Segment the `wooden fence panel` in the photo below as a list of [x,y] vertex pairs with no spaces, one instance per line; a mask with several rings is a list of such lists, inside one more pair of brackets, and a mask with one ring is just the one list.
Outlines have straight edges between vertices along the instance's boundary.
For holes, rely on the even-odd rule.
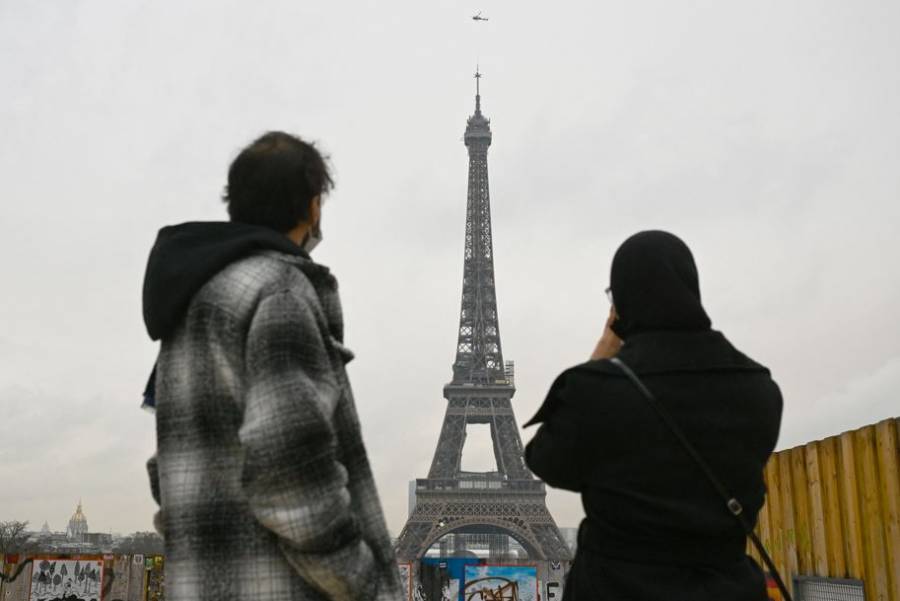
[[897,450],[899,446],[898,420],[886,420],[876,425],[876,440],[878,460],[878,470],[881,477],[882,510],[883,510],[888,573],[890,581],[889,586],[894,599],[900,599],[900,455]]
[[860,522],[860,512],[858,496],[857,473],[852,431],[839,436],[840,460],[839,486],[841,491],[844,545],[848,563],[848,573],[858,575],[857,578],[865,579],[865,574],[862,553],[862,538]]
[[[798,569],[796,535],[794,516],[794,498],[790,466],[790,452],[777,454],[778,468],[778,485],[780,489],[781,499],[780,510],[782,521],[785,572],[789,574],[799,573]],[[789,590],[793,595],[792,583],[788,581]]]
[[863,539],[862,543],[865,568],[868,577],[866,584],[867,598],[874,601],[888,601],[888,581],[883,520],[880,499],[881,497],[875,450],[874,427],[869,426],[854,433],[856,445],[858,451],[859,491],[862,509],[861,519]]
[[[768,507],[764,505],[759,514],[757,528],[761,540],[766,541],[772,540],[771,539],[770,516],[769,515]],[[758,564],[763,565],[763,561],[755,546],[748,541],[748,550],[752,557],[756,560]],[[768,487],[768,483],[766,483],[766,487]]]
[[848,577],[845,559],[842,533],[841,506],[837,472],[838,459],[837,455],[836,442],[832,437],[819,443],[824,497],[824,506],[828,568],[826,574],[838,577]]
[[802,575],[860,579],[864,581],[867,601],[900,601],[900,417],[778,453],[772,457],[764,473],[768,492],[766,504],[761,512],[757,532],[765,543],[786,581],[790,583],[793,575]]
[[786,565],[785,557],[784,530],[782,526],[781,497],[778,483],[777,468],[778,462],[775,456],[769,462],[765,471],[768,489],[768,501],[765,508],[769,516],[772,539],[765,541],[773,560],[779,567]]
[[828,572],[827,538],[825,528],[824,503],[824,496],[819,456],[819,444],[814,442],[806,446],[806,468],[809,497],[809,527],[811,538],[813,561],[812,573],[819,576],[825,576]]
[[815,569],[813,562],[809,513],[809,497],[808,480],[806,470],[806,447],[797,447],[790,450],[787,454],[790,465],[793,493],[792,504],[794,515],[794,524],[797,558],[798,573],[810,574],[814,573]]

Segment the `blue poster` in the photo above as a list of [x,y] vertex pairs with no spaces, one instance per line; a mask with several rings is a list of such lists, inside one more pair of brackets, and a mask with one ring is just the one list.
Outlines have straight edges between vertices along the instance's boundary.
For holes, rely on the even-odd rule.
[[465,569],[465,582],[463,599],[467,601],[538,601],[537,582],[537,568],[533,566],[493,565],[467,565]]

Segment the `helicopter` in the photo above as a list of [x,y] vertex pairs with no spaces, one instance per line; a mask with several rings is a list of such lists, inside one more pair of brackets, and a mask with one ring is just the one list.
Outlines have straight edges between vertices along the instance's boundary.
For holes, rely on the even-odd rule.
[[476,15],[472,16],[472,20],[477,21],[481,21],[485,22],[489,21],[489,18],[481,16],[481,11],[479,11]]

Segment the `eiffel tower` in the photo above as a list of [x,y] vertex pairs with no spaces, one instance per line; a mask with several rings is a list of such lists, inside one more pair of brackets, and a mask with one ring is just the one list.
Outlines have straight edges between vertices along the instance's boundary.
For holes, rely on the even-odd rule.
[[[513,365],[503,361],[498,319],[494,275],[487,155],[492,138],[489,120],[481,113],[480,72],[476,72],[476,95],[475,114],[468,119],[464,140],[468,149],[469,165],[462,296],[457,348],[452,381],[444,387],[443,394],[448,403],[437,446],[427,478],[415,480],[416,505],[397,541],[397,556],[402,561],[415,561],[423,557],[432,545],[438,543],[441,556],[466,555],[470,547],[487,545],[490,559],[502,559],[509,556],[511,538],[534,560],[569,560],[571,554],[546,506],[544,483],[534,477],[524,462],[523,447],[511,402],[515,392]],[[465,472],[460,469],[468,424],[489,424],[497,472]]]

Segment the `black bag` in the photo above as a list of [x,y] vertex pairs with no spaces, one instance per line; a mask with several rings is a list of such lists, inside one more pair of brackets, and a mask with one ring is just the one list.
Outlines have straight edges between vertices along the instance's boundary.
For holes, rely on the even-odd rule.
[[739,501],[730,494],[723,485],[687,438],[669,413],[657,400],[651,392],[631,369],[622,361],[615,357],[609,360],[620,369],[632,382],[639,390],[688,454],[701,469],[710,483],[725,503],[728,510],[738,521],[747,535],[751,540],[768,568],[783,596],[785,601],[793,601],[777,569],[743,512],[743,508]]

